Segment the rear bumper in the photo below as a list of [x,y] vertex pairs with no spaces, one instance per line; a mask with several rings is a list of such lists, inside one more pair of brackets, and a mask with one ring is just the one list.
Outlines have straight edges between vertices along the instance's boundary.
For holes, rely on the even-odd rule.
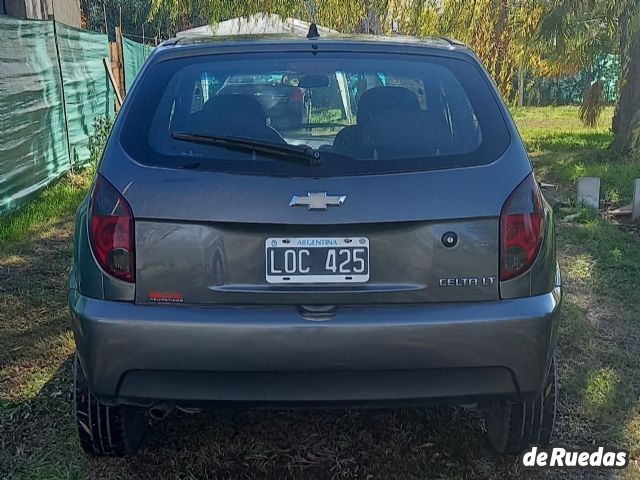
[[562,290],[559,285],[550,293],[535,297],[486,303],[339,307],[334,318],[323,321],[311,321],[303,318],[295,307],[226,307],[146,306],[92,299],[71,290],[69,296],[74,334],[82,365],[94,393],[105,401],[146,405],[161,401],[171,401],[182,404],[199,404],[212,402],[255,403],[353,403],[405,401],[478,402],[494,397],[525,398],[536,394],[543,384],[555,344]]

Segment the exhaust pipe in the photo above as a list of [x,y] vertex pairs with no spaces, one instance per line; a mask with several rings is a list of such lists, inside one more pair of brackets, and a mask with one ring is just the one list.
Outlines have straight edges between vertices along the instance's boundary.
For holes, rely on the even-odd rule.
[[164,404],[159,404],[152,406],[149,410],[149,415],[152,420],[160,422],[166,419],[173,411],[175,407],[171,404],[162,403]]

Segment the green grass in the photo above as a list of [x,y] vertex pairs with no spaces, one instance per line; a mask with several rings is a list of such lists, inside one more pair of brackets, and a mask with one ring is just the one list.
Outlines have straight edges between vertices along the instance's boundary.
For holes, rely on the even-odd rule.
[[[482,420],[477,413],[455,408],[348,411],[220,411],[197,416],[179,415],[151,428],[145,447],[134,459],[90,459],[81,454],[74,430],[71,397],[71,360],[74,347],[69,327],[65,292],[71,249],[74,210],[84,196],[90,180],[89,174],[63,178],[23,210],[0,222],[0,478],[24,480],[155,478],[303,478],[311,480],[333,478],[438,478],[442,479],[571,478],[620,478],[605,472],[581,470],[524,472],[513,459],[499,458],[490,452],[482,436]],[[584,210],[567,209],[558,213],[557,219],[574,212],[579,214],[573,222],[558,224],[558,249],[565,282],[565,297],[559,339],[560,406],[555,444],[566,446],[604,445],[627,448],[636,460],[640,452],[640,241],[630,234]],[[610,139],[605,119],[597,130],[584,129],[577,120],[576,108],[526,109],[514,113],[522,133],[532,151],[539,178],[560,184],[571,197],[576,177],[606,170],[604,187],[609,197],[630,198],[629,176],[635,175],[635,165],[613,158],[606,148]],[[637,465],[619,473],[624,478],[640,479]]]
[[91,178],[87,172],[67,175],[41,192],[37,198],[33,200],[20,210],[0,219],[0,250],[5,243],[18,241],[26,236],[35,229],[40,230],[51,226],[61,219],[75,211],[85,195]]
[[319,124],[326,123],[346,123],[346,121],[343,117],[342,111],[339,109],[331,109],[328,108],[324,109],[316,109],[312,110],[311,115],[310,123],[315,123]]
[[640,401],[640,345],[637,340],[640,336],[640,262],[640,244],[637,239],[602,219],[583,214],[578,222],[560,227],[558,241],[561,246],[561,263],[565,277],[566,294],[563,321],[561,326],[560,349],[563,359],[562,370],[563,393],[567,398],[567,409],[576,427],[582,430],[599,444],[621,445],[629,449],[636,458],[640,455]]
[[592,176],[601,178],[601,196],[605,203],[618,206],[630,203],[633,195],[633,181],[640,176],[640,160],[622,156],[607,149],[613,138],[611,131],[611,121],[613,114],[613,107],[606,108],[596,128],[584,127],[578,117],[578,107],[548,107],[538,108],[528,107],[514,110],[513,114],[539,174],[569,191],[574,191],[578,177]]

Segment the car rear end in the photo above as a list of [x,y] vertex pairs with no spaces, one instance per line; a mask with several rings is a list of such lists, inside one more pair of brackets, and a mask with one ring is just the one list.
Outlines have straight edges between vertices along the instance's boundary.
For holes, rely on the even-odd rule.
[[[219,404],[356,404],[448,402],[471,403],[536,397],[545,383],[553,353],[561,300],[560,277],[556,262],[552,212],[542,196],[520,138],[505,107],[478,61],[465,49],[447,45],[325,40],[220,43],[162,47],[149,61],[119,115],[90,195],[79,209],[69,297],[79,358],[93,395],[106,403],[148,406],[168,402],[184,406]],[[282,71],[347,79],[338,86],[332,81],[310,90],[310,121],[305,128],[277,129],[264,116],[256,120],[244,98],[212,100],[226,95],[223,88],[206,92],[207,102],[196,102],[198,92],[233,75],[264,75]],[[315,163],[236,145],[243,136],[268,145],[311,145],[321,160]],[[197,134],[192,142],[175,133]],[[222,138],[228,144],[212,143],[211,138]]]

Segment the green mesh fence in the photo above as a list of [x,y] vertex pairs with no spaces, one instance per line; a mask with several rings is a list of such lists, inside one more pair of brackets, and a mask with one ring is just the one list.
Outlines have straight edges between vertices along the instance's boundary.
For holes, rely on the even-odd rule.
[[62,99],[61,78],[56,53],[53,23],[21,20],[0,17],[0,124],[0,214],[17,207],[23,203],[33,194],[66,171],[70,167]]
[[123,54],[125,82],[125,87],[127,93],[129,91],[137,75],[148,57],[154,49],[153,47],[136,42],[123,37],[122,44],[123,50]]
[[88,141],[96,116],[113,115],[114,101],[102,60],[109,55],[107,36],[71,28],[48,21],[23,20],[0,16],[0,130],[0,215],[17,208],[28,200],[35,193],[68,170],[73,165],[83,165],[89,160]]
[[[552,78],[527,76],[525,83],[527,87],[525,95],[526,104],[539,106],[552,105],[575,105],[581,103],[585,92],[595,80],[601,80],[604,84],[604,95],[606,102],[613,104],[618,97],[619,89],[618,89],[620,66],[619,56],[610,54],[598,56],[589,71],[584,70],[570,77]],[[517,81],[514,81],[514,90],[517,89]]]
[[86,164],[89,159],[88,141],[92,130],[95,118],[101,116],[112,116],[114,112],[114,98],[105,69],[103,62],[103,58],[109,58],[109,48],[108,39],[106,35],[73,28],[57,23],[57,35],[64,90],[71,157],[74,166]]

